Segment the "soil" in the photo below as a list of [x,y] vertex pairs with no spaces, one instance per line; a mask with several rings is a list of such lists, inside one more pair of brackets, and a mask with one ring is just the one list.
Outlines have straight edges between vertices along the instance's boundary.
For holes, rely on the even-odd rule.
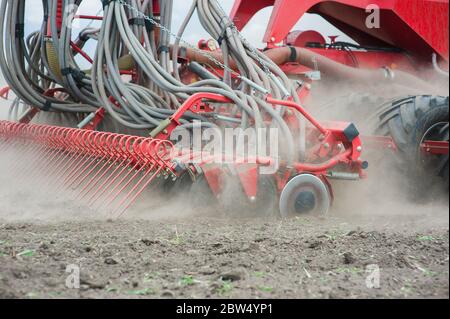
[[[394,215],[389,212],[373,217],[336,214],[326,218],[300,217],[289,220],[271,219],[234,219],[205,217],[161,220],[149,220],[129,218],[115,221],[109,220],[10,222],[0,223],[0,298],[449,298],[449,245],[448,212],[441,211],[431,217],[425,208],[421,214],[414,212],[408,216]],[[66,283],[71,264],[80,267],[81,285],[79,289],[67,289]],[[375,273],[379,266],[379,286],[367,285],[368,276]]]
[[[407,180],[401,176],[396,177],[392,168],[369,171],[369,178],[363,181],[334,183],[335,199],[332,211],[324,218],[305,216],[284,220],[277,218],[250,218],[237,202],[234,211],[209,206],[209,202],[200,199],[203,209],[191,208],[192,195],[163,197],[147,193],[128,213],[118,218],[98,209],[86,207],[73,191],[62,191],[58,180],[36,174],[37,170],[30,165],[35,159],[14,154],[2,154],[0,168],[0,298],[449,298],[449,212],[448,193],[436,195],[430,191],[425,195],[405,194]],[[80,275],[80,287],[72,290],[66,286],[74,283],[78,268]]]

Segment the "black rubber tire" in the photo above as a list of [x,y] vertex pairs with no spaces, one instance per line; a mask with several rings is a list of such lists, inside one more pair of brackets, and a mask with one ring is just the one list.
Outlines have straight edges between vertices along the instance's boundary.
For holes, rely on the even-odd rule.
[[[434,165],[423,165],[419,155],[420,144],[425,132],[436,123],[443,122],[448,122],[449,110],[449,97],[427,95],[398,97],[392,99],[368,94],[354,93],[347,96],[338,97],[314,111],[318,118],[354,122],[362,135],[370,136],[374,135],[383,136],[392,136],[399,149],[399,153],[394,156],[393,161],[388,150],[366,149],[364,154],[369,161],[374,161],[377,171],[372,173],[372,177],[385,174],[389,175],[393,170],[400,171],[403,179],[401,187],[407,187],[409,194],[413,189],[422,194],[432,185],[440,184],[443,180],[447,190],[449,183],[449,172],[448,156],[442,156],[435,161]],[[411,194],[416,195],[416,191]]]
[[445,131],[439,136],[435,136],[436,140],[448,141],[449,103],[448,97],[426,95],[409,97],[397,100],[388,105],[386,105],[378,110],[376,116],[378,123],[375,127],[374,134],[392,137],[397,145],[402,164],[401,168],[411,179],[415,186],[414,188],[422,193],[427,190],[431,183],[435,182],[434,177],[438,176],[444,179],[448,189],[448,176],[449,160],[448,156],[435,156],[433,165],[424,165],[423,156],[421,156],[420,146],[427,132],[436,125],[443,123],[447,123],[447,127],[442,129]]

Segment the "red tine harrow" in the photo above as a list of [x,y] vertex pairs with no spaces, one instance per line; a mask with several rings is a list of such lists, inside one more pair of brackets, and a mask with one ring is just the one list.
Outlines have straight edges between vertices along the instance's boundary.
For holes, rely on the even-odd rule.
[[157,177],[174,178],[174,165],[172,161],[173,151],[173,144],[169,141],[110,133],[42,125],[13,123],[5,121],[0,121],[1,152],[11,149],[19,149],[37,159],[23,172],[24,176],[38,177],[33,172],[39,171],[44,174],[56,177],[56,183],[51,182],[58,188],[63,187],[77,192],[76,200],[89,196],[89,203],[94,204],[101,196],[106,194],[103,201],[105,208],[112,209],[112,213],[121,215],[135,202],[142,193]]

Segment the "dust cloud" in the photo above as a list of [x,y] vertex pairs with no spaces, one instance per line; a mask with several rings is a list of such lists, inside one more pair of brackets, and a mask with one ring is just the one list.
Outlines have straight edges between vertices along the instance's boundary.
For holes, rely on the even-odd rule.
[[[49,167],[44,159],[49,159],[43,152],[27,151],[17,146],[7,146],[0,142],[0,151],[2,155],[0,159],[0,220],[8,222],[49,222],[82,221],[99,221],[119,218],[124,219],[135,219],[158,220],[189,217],[200,213],[189,205],[188,194],[181,193],[171,198],[162,195],[158,188],[166,180],[160,179],[144,193],[132,207],[122,214],[120,210],[115,210],[115,205],[107,206],[107,199],[112,197],[108,192],[99,194],[98,199],[92,204],[89,200],[100,184],[90,190],[84,187],[96,173],[91,173],[86,180],[71,173],[71,159],[66,158],[65,168],[56,163]],[[120,193],[119,200],[130,191],[131,186]],[[79,173],[87,166],[78,169]],[[83,188],[90,192],[82,192]],[[117,204],[118,200],[113,203]]]
[[[441,177],[416,175],[410,173],[415,171],[401,162],[395,152],[387,149],[372,149],[364,148],[363,159],[369,162],[366,179],[359,181],[332,181],[334,193],[334,205],[331,213],[352,221],[364,219],[373,224],[415,227],[449,226],[449,206],[448,191]],[[314,92],[311,98],[310,111],[322,120],[337,120],[354,122],[362,135],[373,135],[373,128],[367,119],[373,115],[375,108],[391,100],[410,95],[424,95],[428,93],[416,88],[411,88],[399,85],[380,84],[372,87],[356,84],[328,82],[323,81]],[[449,93],[448,80],[438,77],[430,81],[436,89],[436,93],[446,97]]]
[[[43,169],[43,163],[36,163],[36,155],[16,147],[6,147],[0,140],[0,220],[11,221],[38,221],[47,222],[103,220],[118,218],[124,219],[169,220],[213,216],[237,218],[241,216],[248,217],[248,205],[239,206],[246,201],[240,188],[234,183],[227,183],[228,192],[218,205],[211,203],[207,198],[208,187],[192,188],[176,188],[168,193],[162,186],[165,181],[158,181],[159,185],[154,185],[123,215],[112,214],[110,210],[98,205],[88,205],[86,200],[77,198],[79,192],[61,187],[65,177],[56,176],[51,168]],[[332,181],[335,197],[334,206],[330,214],[338,216],[350,221],[362,219],[378,224],[391,223],[402,225],[413,223],[419,225],[449,225],[448,206],[448,190],[443,189],[440,180],[428,180],[430,187],[425,192],[419,193],[411,186],[425,181],[414,181],[399,170],[395,155],[385,151],[375,152],[366,151],[364,157],[370,164],[367,180],[348,182]],[[353,120],[362,132],[367,132],[367,128],[361,125],[374,106],[394,97],[423,93],[415,90],[397,86],[378,86],[370,87],[353,84],[338,84],[323,80],[314,91],[309,104],[310,111],[323,120]],[[2,101],[0,111],[0,118],[4,118],[7,113],[6,102]],[[448,94],[448,86],[438,87],[443,95]],[[228,202],[234,212],[224,209]],[[269,203],[275,211],[278,203]],[[355,106],[360,108],[355,113]]]

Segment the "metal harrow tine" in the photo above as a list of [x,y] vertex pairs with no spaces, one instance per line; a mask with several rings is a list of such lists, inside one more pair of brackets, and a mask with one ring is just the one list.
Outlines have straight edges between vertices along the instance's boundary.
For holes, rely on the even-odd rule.
[[119,164],[116,167],[111,173],[97,189],[91,196],[88,200],[88,205],[93,205],[106,191],[123,173],[125,171],[132,165],[132,161],[128,157],[124,150],[126,146],[135,137],[126,136],[122,136],[117,149],[117,156],[124,160]]
[[[30,166],[28,170],[25,173],[24,179],[26,178],[33,182],[41,176],[45,176],[49,175],[46,166],[50,166],[53,161],[53,157],[57,155],[61,150],[56,146],[48,147],[49,143],[47,144],[43,139],[47,135],[52,134],[52,128],[48,127],[43,127],[36,130],[36,140],[35,144],[38,146],[35,151],[31,153],[32,158],[36,157],[35,164]],[[38,168],[43,162],[43,167],[39,170]],[[49,183],[49,181],[46,182]]]
[[[157,143],[157,141],[150,139],[146,139],[139,145],[139,149],[136,149],[136,154],[145,164],[143,165],[144,171],[143,175],[137,181],[131,189],[120,201],[115,207],[113,214],[116,212],[139,187],[144,181],[144,180],[154,172],[154,173],[149,180],[153,180],[161,171],[164,167],[160,166],[158,169],[157,163],[155,158],[150,154],[150,156],[146,156],[145,152],[151,152],[153,145]],[[148,143],[149,147],[147,149],[146,146]]]
[[[88,205],[93,206],[99,202],[98,208],[106,208],[113,207],[112,213],[120,217],[130,208],[150,185],[161,175],[167,177],[175,173],[173,161],[174,147],[171,142],[156,139],[110,133],[42,125],[14,123],[6,121],[0,121],[0,151],[5,152],[13,150],[25,158],[33,159],[33,161],[11,161],[11,168],[19,170],[22,176],[20,180],[29,179],[40,186],[46,183],[58,190],[62,188],[75,190],[75,200],[87,200]],[[42,182],[42,175],[54,179]]]
[[[108,195],[106,202],[106,207],[110,206],[120,195],[120,194],[126,190],[141,173],[145,171],[150,162],[146,161],[143,161],[139,153],[139,146],[146,138],[140,138],[135,140],[130,151],[132,151],[131,155],[133,159],[136,163],[135,167],[126,175],[124,177],[114,188],[111,192],[112,197]],[[133,170],[135,172],[133,175]],[[131,174],[132,176],[128,178]]]
[[[139,169],[142,165],[136,155],[134,150],[138,147],[135,147],[146,138],[138,137],[129,137],[121,149],[124,155],[129,161],[127,165],[109,182],[107,188],[101,191],[102,194],[97,196],[97,200],[103,194],[105,193],[108,188],[112,187],[107,193],[104,200],[100,204],[98,208],[103,208],[105,205],[108,206],[108,199],[113,196],[114,192],[118,190],[122,183],[126,181],[129,176],[133,174],[133,172]],[[121,175],[126,172],[126,174],[117,182]],[[139,171],[135,173],[139,175]]]
[[[50,157],[46,160],[42,169],[42,173],[44,176],[51,175],[57,176],[55,174],[57,169],[63,164],[65,159],[69,152],[69,150],[60,146],[56,145],[53,151],[50,155]],[[64,139],[70,132],[70,128],[65,130],[55,130],[53,131],[55,135],[54,137],[56,141],[62,144],[64,143]]]
[[[74,178],[72,182],[68,184],[68,187],[73,187],[71,188],[76,189],[82,185],[89,177],[102,163],[108,159],[109,154],[103,151],[99,145],[95,144],[97,140],[94,138],[94,148],[96,151],[97,156],[95,157],[93,161],[89,164]],[[103,133],[96,136],[100,142],[98,143],[103,143],[104,139],[108,140],[113,136],[108,133]],[[88,171],[89,167],[91,169]]]
[[[109,190],[104,199],[98,207],[98,209],[104,208],[106,206],[107,207],[110,202],[107,200],[110,200],[114,193],[127,179],[133,172],[134,171],[138,169],[140,165],[141,164],[137,163],[132,167],[131,167],[118,183],[116,183],[114,187],[110,190]],[[114,184],[120,176],[120,175],[118,175],[113,181]],[[136,174],[137,175],[139,174],[139,170]]]
[[111,135],[112,140],[110,144],[103,145],[104,150],[109,157],[110,157],[91,179],[87,181],[82,189],[79,193],[77,199],[81,199],[85,198],[94,187],[98,185],[98,184],[108,173],[112,169],[120,162],[121,158],[117,154],[114,149],[119,137],[121,137],[117,134]]
[[[135,203],[138,198],[160,173],[165,171],[168,174],[172,173],[172,165],[167,162],[167,161],[172,159],[173,151],[173,144],[168,141],[149,141],[149,145],[146,149],[145,141],[141,146],[141,153],[146,160],[150,161],[157,161],[153,166],[157,165],[159,167],[147,181],[144,182],[148,175],[151,175],[153,169],[148,170],[148,171],[134,187],[122,200],[116,207],[115,212],[119,212],[119,217],[121,217],[129,207]],[[139,189],[139,186],[142,182],[143,184]],[[151,146],[155,144],[155,149]],[[137,193],[133,194],[137,189]]]
[[[64,186],[69,188],[73,186],[76,182],[83,178],[83,176],[87,176],[100,164],[99,157],[100,156],[99,149],[93,146],[92,150],[93,154],[90,161],[89,159],[81,165],[81,171],[79,167],[75,170],[66,178],[64,182]],[[96,143],[96,141],[108,133],[102,133],[100,134],[95,134],[93,143]],[[90,137],[83,142],[86,143],[90,143]],[[89,148],[89,144],[85,145]],[[92,169],[89,171],[90,167]]]
[[57,182],[59,181],[58,187],[62,187],[66,178],[70,175],[77,170],[77,168],[83,165],[92,155],[88,153],[82,152],[82,148],[79,143],[79,135],[85,135],[82,133],[88,133],[79,131],[78,134],[74,135],[72,141],[72,146],[70,147],[71,151],[74,155],[67,163],[67,165],[61,167],[61,168],[57,173],[58,177]]

